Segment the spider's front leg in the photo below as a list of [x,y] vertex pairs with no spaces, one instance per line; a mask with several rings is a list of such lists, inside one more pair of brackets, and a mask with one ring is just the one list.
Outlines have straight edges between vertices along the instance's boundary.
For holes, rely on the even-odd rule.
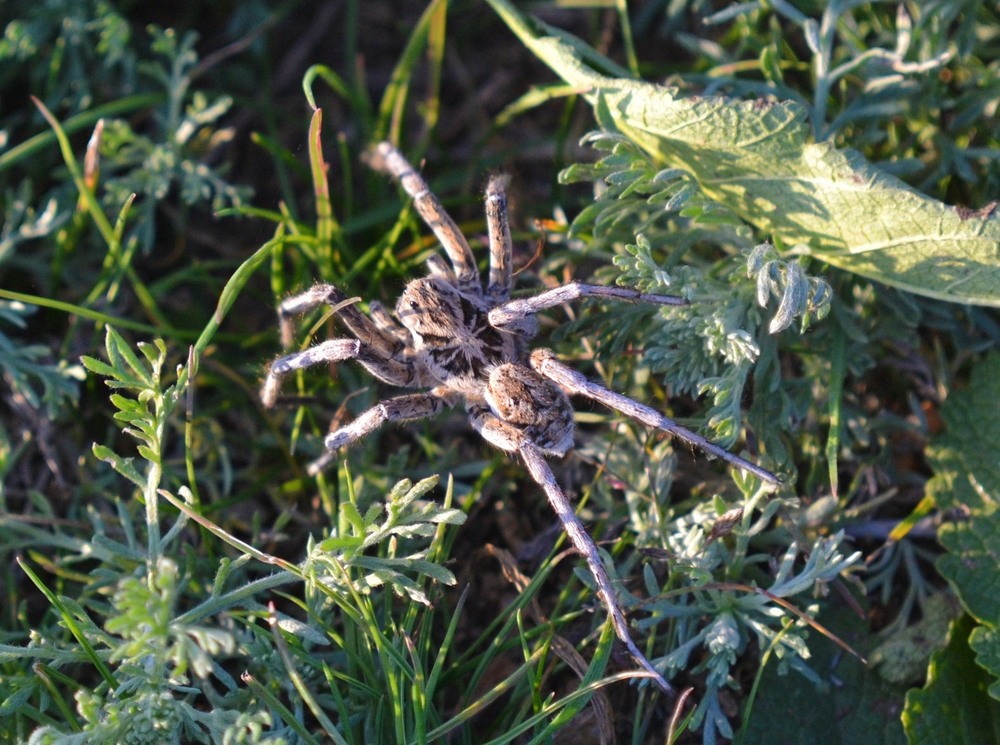
[[583,556],[594,579],[598,594],[607,611],[616,635],[625,645],[634,659],[655,681],[664,692],[673,694],[673,689],[645,656],[632,639],[626,617],[617,598],[613,583],[602,560],[598,547],[576,514],[569,500],[563,492],[539,447],[529,440],[522,431],[499,419],[484,404],[470,404],[468,408],[472,426],[488,441],[503,451],[519,453],[535,482],[542,488],[576,551]]
[[387,333],[359,310],[356,305],[360,298],[349,298],[336,286],[325,283],[318,283],[305,291],[283,300],[278,308],[278,312],[282,343],[286,349],[292,345],[292,336],[294,328],[294,318],[325,304],[346,325],[357,338],[362,339],[381,357],[390,358],[398,352],[402,345],[400,340]]
[[437,197],[432,193],[424,180],[397,148],[388,142],[380,142],[366,153],[367,162],[373,169],[391,174],[412,198],[414,206],[420,216],[435,234],[451,261],[460,290],[479,296],[482,291],[478,270],[474,256],[468,242],[454,221],[444,209]]
[[270,366],[265,381],[261,387],[260,398],[266,408],[272,408],[277,402],[282,382],[285,377],[298,370],[321,364],[329,364],[358,358],[361,351],[361,342],[355,339],[332,339],[300,352],[276,359]]
[[272,363],[260,391],[261,400],[266,408],[271,408],[277,403],[283,379],[295,371],[323,364],[329,364],[351,360],[356,360],[372,374],[382,380],[391,384],[404,387],[422,384],[419,373],[413,364],[405,360],[385,358],[380,355],[378,350],[357,339],[332,339],[300,352],[281,357]]
[[271,408],[277,401],[283,379],[292,372],[316,365],[356,360],[372,374],[384,382],[401,387],[416,387],[426,384],[421,374],[406,351],[408,341],[407,332],[376,304],[371,305],[375,320],[363,314],[356,306],[357,298],[349,298],[336,286],[320,282],[303,292],[285,299],[279,306],[278,313],[283,347],[288,348],[293,342],[294,318],[323,305],[328,306],[335,315],[357,338],[329,340],[306,350],[279,358],[270,367],[260,395],[265,407]]
[[540,311],[582,298],[590,297],[637,303],[637,302],[661,305],[688,305],[687,301],[682,297],[667,295],[643,293],[632,288],[594,285],[574,281],[531,297],[512,300],[490,310],[488,318],[491,325],[497,328],[516,332],[524,329],[526,320]]

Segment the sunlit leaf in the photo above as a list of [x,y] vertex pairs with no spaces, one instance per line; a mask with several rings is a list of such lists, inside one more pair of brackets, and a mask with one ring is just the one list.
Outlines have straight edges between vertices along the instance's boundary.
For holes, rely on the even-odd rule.
[[762,100],[746,101],[719,97],[681,96],[673,89],[637,80],[572,36],[535,19],[520,15],[507,0],[488,1],[526,46],[566,82],[584,92],[601,126],[618,130],[649,153],[659,165],[681,168],[692,174],[706,195],[730,209],[762,232],[789,245],[804,245],[813,255],[843,269],[917,293],[950,301],[1000,306],[1000,212],[993,203],[974,209],[946,205],[922,194],[866,162],[858,152],[838,149],[828,142],[812,143],[804,109],[795,102]]

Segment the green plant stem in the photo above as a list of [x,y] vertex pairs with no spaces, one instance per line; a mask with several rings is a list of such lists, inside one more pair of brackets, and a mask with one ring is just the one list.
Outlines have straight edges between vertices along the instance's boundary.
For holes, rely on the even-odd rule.
[[[57,310],[70,314],[82,316],[95,321],[100,324],[129,329],[151,335],[160,334],[163,330],[148,324],[125,318],[113,316],[91,309],[46,297],[21,293],[0,289],[0,298]],[[186,332],[176,332],[181,339],[185,336]]]
[[[283,242],[284,238],[279,235],[263,245],[239,266],[227,282],[221,293],[212,317],[196,341],[193,350],[196,370],[197,361],[212,340],[249,278],[269,257],[272,250]],[[178,379],[178,390],[182,390],[188,382],[193,370],[186,367],[181,370]]]
[[29,578],[44,595],[52,607],[58,611],[64,624],[83,649],[86,656],[96,668],[107,685],[114,689],[119,685],[114,675],[105,663],[99,656],[78,623],[75,617],[56,594],[46,585],[23,559],[17,557],[17,563]]
[[842,395],[846,374],[847,356],[846,352],[847,334],[837,326],[832,335],[832,345],[830,363],[830,377],[828,399],[829,430],[825,449],[831,493],[836,498],[839,492],[838,459],[842,421],[841,417],[843,405]]

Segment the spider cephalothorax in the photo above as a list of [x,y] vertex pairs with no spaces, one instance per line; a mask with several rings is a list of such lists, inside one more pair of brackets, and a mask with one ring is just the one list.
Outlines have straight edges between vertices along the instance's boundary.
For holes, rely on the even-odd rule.
[[437,275],[413,281],[406,286],[396,307],[396,315],[401,323],[410,333],[413,349],[420,363],[436,377],[439,382],[470,393],[479,388],[486,370],[492,364],[515,357],[517,353],[515,336],[490,326],[482,297],[469,296],[456,288],[454,282]]
[[633,642],[614,588],[597,548],[562,491],[543,456],[562,456],[573,446],[573,415],[569,394],[593,399],[646,425],[666,431],[771,483],[779,482],[770,472],[725,450],[651,408],[593,382],[562,363],[546,348],[529,352],[527,343],[536,331],[536,312],[583,297],[668,305],[685,304],[683,298],[573,282],[524,299],[509,299],[513,282],[511,238],[508,225],[504,178],[491,178],[485,195],[490,249],[489,276],[484,287],[469,244],[421,178],[393,145],[383,142],[367,153],[370,165],[395,177],[413,199],[416,209],[441,243],[451,266],[436,255],[428,261],[428,276],[411,281],[403,290],[393,316],[373,302],[366,316],[336,287],[322,283],[281,303],[279,311],[283,343],[291,345],[293,317],[321,305],[329,305],[352,336],[325,341],[307,350],[278,359],[271,365],[260,396],[267,407],[276,402],[282,379],[291,372],[313,365],[355,360],[382,381],[398,387],[424,390],[384,400],[325,437],[327,454],[309,468],[314,474],[332,460],[335,452],[388,422],[421,419],[463,402],[472,425],[487,441],[504,451],[520,455],[534,480],[542,487],[575,548],[584,556],[619,639],[665,691],[669,685]]

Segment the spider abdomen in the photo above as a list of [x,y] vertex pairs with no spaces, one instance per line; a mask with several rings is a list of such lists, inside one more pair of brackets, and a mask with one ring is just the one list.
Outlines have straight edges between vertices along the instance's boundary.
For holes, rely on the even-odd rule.
[[573,412],[569,399],[560,388],[523,364],[505,363],[492,368],[489,373],[485,395],[486,401],[498,418],[522,431],[526,437],[547,454],[562,456],[573,446]]

